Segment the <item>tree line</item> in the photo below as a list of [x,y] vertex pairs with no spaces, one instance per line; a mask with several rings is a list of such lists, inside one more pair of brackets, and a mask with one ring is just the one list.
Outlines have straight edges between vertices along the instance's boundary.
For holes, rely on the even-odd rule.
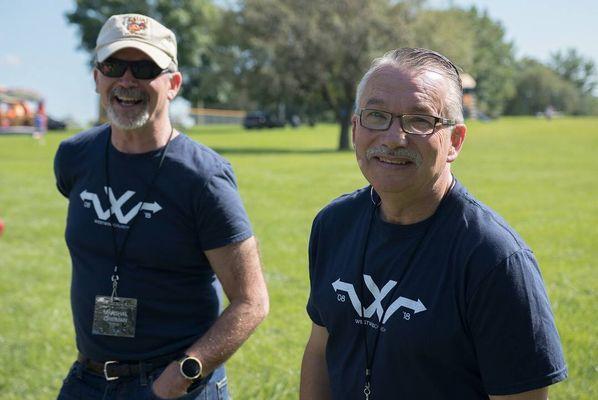
[[454,7],[443,10],[430,9],[424,0],[229,0],[77,0],[75,10],[66,14],[68,21],[79,28],[81,41],[80,47],[92,55],[97,35],[103,23],[110,15],[135,12],[155,17],[177,34],[179,49],[179,66],[185,77],[181,95],[193,105],[220,108],[272,110],[313,120],[334,120],[340,124],[339,149],[349,148],[349,128],[357,82],[373,58],[397,47],[427,47],[446,55],[476,80],[477,108],[487,116],[536,114],[550,107],[569,115],[598,115],[598,100],[594,94],[596,83],[596,69],[593,61],[584,57],[574,49],[556,51],[547,64],[530,58],[516,59],[514,44],[506,39],[504,27],[475,6],[468,9]]

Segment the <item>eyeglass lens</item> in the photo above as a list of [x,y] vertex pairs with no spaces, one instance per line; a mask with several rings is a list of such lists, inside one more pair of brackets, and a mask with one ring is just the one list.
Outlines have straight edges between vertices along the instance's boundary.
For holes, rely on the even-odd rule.
[[97,67],[103,75],[113,78],[118,78],[123,76],[128,68],[130,68],[133,75],[136,79],[153,79],[160,75],[164,70],[152,61],[148,60],[130,61],[126,61],[113,58],[110,58],[102,62],[97,63]]
[[[407,133],[423,135],[433,132],[436,122],[436,118],[432,116],[422,115],[403,115],[399,117],[402,129]],[[368,129],[377,130],[388,130],[392,124],[393,115],[383,111],[366,109],[361,112],[361,124]]]

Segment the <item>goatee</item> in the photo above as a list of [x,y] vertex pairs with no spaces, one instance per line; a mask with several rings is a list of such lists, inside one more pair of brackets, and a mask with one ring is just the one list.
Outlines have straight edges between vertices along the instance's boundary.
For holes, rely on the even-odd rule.
[[[118,128],[124,130],[134,130],[142,127],[149,121],[148,98],[147,94],[136,88],[127,89],[119,87],[112,90],[110,94],[110,100],[106,110],[107,116],[111,123]],[[129,101],[137,101],[138,103],[134,109],[126,111],[116,110],[113,102],[123,101],[120,99],[126,99]]]

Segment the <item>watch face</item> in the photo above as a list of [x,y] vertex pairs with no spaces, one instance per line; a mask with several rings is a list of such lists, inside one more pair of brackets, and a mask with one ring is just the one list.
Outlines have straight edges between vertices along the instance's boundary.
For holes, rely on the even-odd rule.
[[195,379],[200,377],[202,368],[201,364],[197,358],[193,357],[187,357],[181,361],[180,366],[181,373],[188,379]]

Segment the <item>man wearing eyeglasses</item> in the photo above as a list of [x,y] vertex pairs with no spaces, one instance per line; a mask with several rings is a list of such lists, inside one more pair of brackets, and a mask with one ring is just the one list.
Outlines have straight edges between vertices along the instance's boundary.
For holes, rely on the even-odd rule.
[[375,60],[358,85],[352,131],[357,163],[370,185],[335,200],[319,213],[313,223],[309,247],[310,296],[306,307],[313,326],[302,361],[300,399],[369,399],[376,400],[413,399],[507,399],[530,400],[547,399],[548,386],[565,378],[567,372],[554,320],[534,255],[520,237],[501,217],[475,199],[452,174],[450,166],[461,152],[466,133],[462,112],[462,92],[458,69],[445,57],[431,50],[403,48],[390,52]]
[[[71,300],[78,356],[63,384],[58,399],[172,399],[228,399],[228,392],[223,363],[238,349],[268,312],[268,297],[261,269],[256,240],[238,192],[231,165],[219,155],[174,129],[169,118],[169,106],[181,87],[182,75],[178,70],[176,37],[170,30],[151,18],[136,13],[110,17],[100,30],[95,51],[96,64],[93,73],[97,91],[110,123],[78,134],[62,142],[55,157],[55,171],[58,189],[69,201],[66,229],[66,240],[72,260]],[[230,303],[221,314],[220,284]]]

